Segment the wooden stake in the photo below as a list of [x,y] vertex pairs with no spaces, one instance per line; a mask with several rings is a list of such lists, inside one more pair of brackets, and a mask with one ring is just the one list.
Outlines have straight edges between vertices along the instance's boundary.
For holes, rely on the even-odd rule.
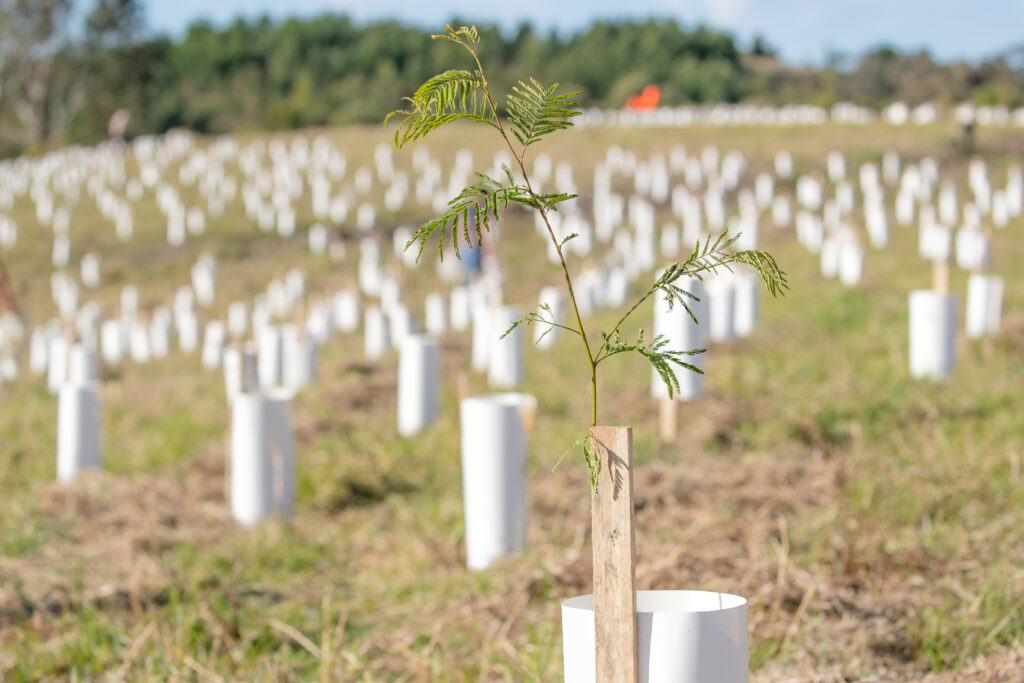
[[950,290],[950,286],[949,281],[950,277],[949,272],[949,263],[936,260],[933,265],[933,290],[942,295],[947,295]]
[[601,465],[597,488],[592,497],[593,568],[595,623],[596,680],[601,682],[636,683],[638,667],[636,623],[635,558],[632,427],[591,427],[590,444]]
[[665,397],[659,400],[659,432],[662,443],[671,443],[676,440],[677,432],[677,408],[675,399]]
[[456,377],[456,390],[458,398],[460,402],[465,399],[470,395],[469,377],[467,371],[460,371]]

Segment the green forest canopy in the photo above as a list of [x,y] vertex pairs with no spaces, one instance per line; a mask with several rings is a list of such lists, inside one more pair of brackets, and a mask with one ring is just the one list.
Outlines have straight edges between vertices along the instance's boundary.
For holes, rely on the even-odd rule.
[[[86,17],[84,31],[69,28],[71,0],[0,0],[0,152],[8,153],[40,145],[104,140],[111,113],[124,107],[131,115],[129,134],[158,133],[179,126],[210,134],[245,129],[276,129],[378,121],[424,79],[454,63],[453,46],[430,40],[428,30],[391,21],[360,24],[340,14],[305,19],[237,21],[221,29],[198,21],[179,40],[145,34],[136,0],[100,0]],[[643,22],[599,22],[568,37],[539,33],[526,24],[504,34],[493,26],[481,27],[484,60],[493,66],[497,90],[530,75],[583,91],[586,106],[618,107],[649,83],[660,85],[663,104],[734,102],[831,104],[840,100],[878,107],[892,101],[952,103],[972,99],[980,103],[1022,105],[1022,74],[1001,57],[977,64],[936,64],[926,52],[904,54],[883,46],[850,63],[834,60],[820,70],[785,66],[760,39],[743,51],[729,34],[702,27],[686,28],[671,20]]]

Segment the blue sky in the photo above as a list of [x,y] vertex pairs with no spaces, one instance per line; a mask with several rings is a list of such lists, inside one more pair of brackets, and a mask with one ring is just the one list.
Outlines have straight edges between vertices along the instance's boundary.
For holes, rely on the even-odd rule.
[[179,35],[190,22],[202,18],[221,25],[238,16],[308,16],[323,12],[343,12],[361,22],[390,17],[434,29],[456,14],[479,23],[497,23],[510,28],[527,18],[537,28],[572,32],[597,19],[671,17],[688,26],[701,23],[733,32],[745,45],[756,34],[764,35],[788,61],[796,63],[821,63],[830,48],[855,55],[882,42],[908,48],[926,47],[941,59],[980,59],[1024,43],[1024,0],[632,0],[628,2],[605,0],[518,0],[515,11],[501,8],[511,3],[478,3],[478,10],[468,10],[469,4],[438,0],[403,1],[395,0],[146,0],[148,25],[152,30]]

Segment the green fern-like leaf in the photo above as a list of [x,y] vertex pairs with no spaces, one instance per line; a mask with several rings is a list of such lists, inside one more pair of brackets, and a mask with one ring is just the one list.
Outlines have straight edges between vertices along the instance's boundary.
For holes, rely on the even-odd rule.
[[462,26],[456,29],[449,24],[444,27],[442,34],[432,34],[430,38],[437,39],[448,40],[469,47],[474,48],[479,45],[480,41],[478,31],[475,25],[471,26]]
[[411,97],[404,98],[410,107],[390,112],[384,120],[385,126],[392,117],[402,117],[394,136],[395,145],[399,148],[410,142],[415,142],[445,124],[462,119],[466,119],[495,126],[495,118],[486,96],[483,79],[478,71],[458,70],[448,70],[425,81]]
[[[528,196],[528,191],[524,186],[514,185],[505,186],[485,174],[476,173],[479,182],[465,188],[454,198],[448,202],[448,207],[444,213],[423,224],[406,243],[405,250],[419,242],[418,261],[428,241],[437,233],[441,234],[438,245],[440,257],[443,261],[445,244],[450,233],[456,257],[460,259],[459,246],[459,227],[462,227],[462,237],[465,244],[472,246],[474,232],[477,246],[482,239],[482,232],[490,230],[490,220],[499,220],[501,214],[511,202],[521,203],[524,197]],[[475,214],[475,221],[470,217]]]
[[[550,332],[555,328],[559,328],[578,335],[580,334],[578,330],[559,323],[555,320],[554,313],[549,304],[543,303],[538,305],[538,312],[532,312],[514,321],[510,327],[501,335],[500,339],[503,339],[515,329],[524,323],[528,325],[536,323],[547,326],[547,328],[536,340],[537,344]],[[544,317],[545,312],[548,317]]]
[[680,391],[680,385],[673,365],[701,374],[704,372],[694,365],[685,361],[683,357],[698,355],[704,353],[706,349],[678,350],[664,349],[669,343],[668,339],[660,335],[649,343],[644,342],[644,330],[641,329],[635,342],[624,342],[617,332],[611,337],[602,333],[604,354],[605,358],[624,352],[635,352],[645,357],[656,371],[667,388],[669,399]]
[[572,126],[571,118],[580,114],[575,98],[580,92],[566,93],[558,93],[558,82],[546,88],[532,77],[529,82],[521,81],[513,88],[507,99],[507,108],[513,135],[525,149],[549,133]]

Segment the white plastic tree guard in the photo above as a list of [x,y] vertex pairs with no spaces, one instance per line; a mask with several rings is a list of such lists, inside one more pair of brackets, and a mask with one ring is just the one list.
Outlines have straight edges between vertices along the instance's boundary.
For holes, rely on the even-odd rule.
[[974,339],[996,333],[1000,326],[1004,285],[1002,278],[994,276],[975,273],[969,276],[968,283],[966,309],[966,330],[968,337]]
[[203,346],[201,354],[201,360],[204,367],[212,370],[220,367],[222,356],[227,340],[226,328],[222,322],[218,320],[214,320],[207,323],[204,334]]
[[401,346],[398,373],[397,410],[398,433],[403,436],[413,436],[435,421],[438,413],[440,368],[439,363],[439,346],[436,340],[424,335],[408,335]]
[[385,308],[387,316],[390,335],[390,347],[399,350],[406,337],[419,331],[417,319],[407,307],[399,303],[394,303]]
[[838,276],[841,283],[848,287],[853,287],[860,283],[863,273],[865,256],[864,249],[857,242],[847,241],[842,244],[838,259]]
[[67,378],[68,370],[69,351],[67,340],[59,334],[55,334],[48,339],[46,354],[47,388],[51,394],[57,395]]
[[704,285],[707,296],[708,308],[708,328],[710,341],[717,342],[729,341],[735,338],[735,308],[736,292],[734,287],[731,273],[721,272],[705,279]]
[[933,290],[914,290],[909,295],[909,362],[911,375],[916,378],[928,378],[940,380],[949,376],[955,368],[956,308],[956,300],[952,295],[939,293]]
[[519,317],[518,309],[510,306],[503,306],[492,310],[490,340],[491,346],[488,356],[488,382],[492,387],[502,389],[515,389],[522,383],[524,372],[522,327],[517,327],[502,338]]
[[459,332],[464,331],[470,326],[471,320],[471,302],[468,288],[464,286],[457,286],[451,290],[449,298],[450,307],[449,314],[450,325],[453,331]]
[[70,382],[61,386],[58,397],[57,449],[57,478],[60,483],[65,484],[71,483],[84,468],[101,468],[101,420],[99,391],[96,383],[80,384]]
[[756,326],[760,313],[759,300],[761,283],[757,274],[751,270],[742,269],[732,274],[734,298],[733,321],[733,330],[736,337],[743,338],[751,335]]
[[483,570],[502,557],[521,551],[526,546],[527,514],[526,473],[527,424],[531,422],[536,399],[526,394],[505,393],[467,397],[461,401],[461,444],[467,562],[467,567],[473,570]]
[[275,513],[290,515],[294,497],[294,450],[291,426],[291,391],[282,389],[268,392],[241,393],[236,396],[232,408],[232,424],[230,444],[230,474],[229,491],[231,514],[238,523],[248,526],[255,525]]
[[99,381],[99,369],[95,350],[90,346],[80,343],[72,345],[68,355],[67,381],[72,384],[83,385]]
[[295,493],[295,463],[294,440],[292,428],[292,410],[293,392],[288,389],[279,389],[266,392],[266,399],[270,408],[267,437],[270,443],[272,471],[272,511],[285,518],[290,518],[293,512]]
[[[659,293],[655,296],[653,332],[654,336],[663,335],[671,344],[670,349],[684,351],[705,348],[707,341],[708,317],[708,308],[702,282],[696,278],[682,278],[675,284],[695,298],[686,298],[687,304],[697,320],[696,324],[686,310],[679,302],[675,302],[670,311],[667,299]],[[692,400],[703,395],[704,391],[703,375],[681,368],[675,368],[680,387],[675,399],[683,401]],[[659,399],[668,399],[667,388],[658,373],[652,369],[651,390],[652,397]],[[704,354],[686,357],[686,362],[704,370]]]
[[337,293],[334,298],[334,313],[335,321],[339,331],[347,333],[353,332],[358,329],[359,319],[359,303],[357,295],[353,292],[349,291],[343,291]]
[[260,328],[257,340],[258,348],[258,374],[260,387],[269,388],[279,386],[283,380],[283,349],[282,334],[279,327],[269,324]]
[[[676,683],[745,683],[748,679],[747,602],[744,598],[730,594],[702,591],[664,590],[660,591],[637,591],[638,683],[669,681]],[[590,594],[568,599],[562,603],[562,622],[565,683],[596,683],[594,599]]]
[[135,320],[131,325],[129,333],[129,350],[132,361],[141,364],[146,363],[151,359],[150,346],[150,342],[147,325],[140,320]]
[[388,319],[378,306],[367,306],[364,315],[364,345],[365,355],[371,359],[379,358],[389,351],[391,347],[390,330]]
[[178,345],[180,350],[186,353],[192,353],[197,349],[199,340],[199,322],[195,313],[190,309],[181,313],[177,318],[176,326],[177,330]]
[[432,292],[425,296],[424,307],[425,330],[429,335],[439,336],[445,333],[447,326],[447,315],[445,299],[440,293]]
[[283,329],[283,347],[282,352],[284,385],[294,390],[300,389],[315,383],[317,375],[316,344],[310,335],[297,325],[286,325]]
[[228,404],[231,405],[237,395],[245,391],[251,391],[259,386],[258,376],[257,355],[251,348],[240,350],[235,347],[230,347],[225,350],[223,361],[226,393]]

